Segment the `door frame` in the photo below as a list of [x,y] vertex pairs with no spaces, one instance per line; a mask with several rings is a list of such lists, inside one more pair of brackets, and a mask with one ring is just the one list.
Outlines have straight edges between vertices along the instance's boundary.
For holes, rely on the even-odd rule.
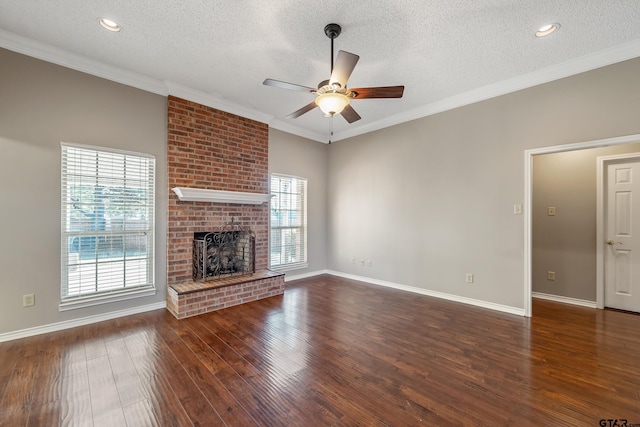
[[527,318],[532,316],[532,214],[533,156],[543,154],[556,153],[586,149],[627,144],[640,142],[640,134],[634,134],[625,136],[595,140],[576,143],[552,146],[525,150],[524,155],[524,246],[524,314]]
[[640,152],[634,153],[627,153],[615,155],[597,157],[597,202],[596,225],[596,308],[603,309],[605,300],[605,264],[604,253],[605,233],[606,229],[605,222],[605,207],[607,204],[605,200],[606,190],[604,183],[604,178],[607,172],[606,170],[607,166],[621,160],[628,160],[635,159],[640,163]]

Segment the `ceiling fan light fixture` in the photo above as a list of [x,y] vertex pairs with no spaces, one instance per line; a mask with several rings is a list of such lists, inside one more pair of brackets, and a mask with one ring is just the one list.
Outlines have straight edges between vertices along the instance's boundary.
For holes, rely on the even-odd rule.
[[326,116],[331,116],[335,114],[340,114],[346,107],[350,102],[349,97],[343,94],[335,92],[331,92],[319,95],[315,100],[316,105],[319,107]]

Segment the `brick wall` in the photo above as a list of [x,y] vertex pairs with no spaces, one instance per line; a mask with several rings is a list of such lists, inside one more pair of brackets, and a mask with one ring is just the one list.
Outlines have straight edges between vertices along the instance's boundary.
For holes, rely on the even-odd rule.
[[192,280],[192,252],[193,232],[218,230],[233,218],[241,225],[252,228],[256,236],[256,270],[268,268],[268,233],[269,207],[267,203],[260,205],[245,205],[198,202],[180,202],[171,187],[186,187],[268,194],[268,125],[175,97],[170,96],[168,100],[168,183],[169,198],[167,251],[168,255],[168,285]]

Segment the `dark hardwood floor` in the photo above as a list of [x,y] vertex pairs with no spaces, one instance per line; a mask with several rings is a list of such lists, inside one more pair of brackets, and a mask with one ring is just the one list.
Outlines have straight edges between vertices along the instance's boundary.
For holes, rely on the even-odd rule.
[[115,426],[219,426],[311,426],[352,425],[379,426],[445,425],[600,426],[600,420],[626,419],[628,424],[640,423],[640,316],[616,311],[591,309],[534,300],[534,317],[529,319],[333,277],[321,276],[287,284],[285,295],[179,321],[163,310],[0,344],[0,425],[5,426],[42,425]]

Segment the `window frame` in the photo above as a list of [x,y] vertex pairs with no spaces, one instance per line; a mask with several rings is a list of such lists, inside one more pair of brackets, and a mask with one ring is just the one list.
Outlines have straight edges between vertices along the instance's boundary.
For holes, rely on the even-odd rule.
[[[147,154],[110,148],[71,143],[61,141],[61,246],[60,299],[59,310],[63,311],[90,306],[154,295],[156,294],[155,278],[155,211],[156,173],[155,156]],[[118,201],[122,203],[122,228],[116,230],[104,228],[72,231],[73,216],[72,211],[78,203],[71,200],[70,191],[72,186],[104,188],[99,182],[104,180],[113,181],[112,188],[117,188],[123,193]],[[79,289],[76,295],[69,294],[70,281],[70,273],[80,266],[80,254],[75,257],[69,255],[83,250],[71,251],[72,239],[76,238],[82,241],[83,236],[98,240],[102,237],[108,239],[121,238],[122,252],[121,257],[111,255],[108,261],[103,260],[106,250],[97,247],[97,243],[90,253],[95,254],[95,259],[90,259],[85,266],[96,271],[95,275],[88,281],[83,282],[81,276],[77,281],[80,288],[86,284],[95,285],[96,292],[83,292]],[[127,213],[136,203],[131,203],[125,190],[137,190],[143,192],[142,219],[132,230],[127,230]],[[99,266],[110,262],[117,263],[122,262],[122,270],[116,272],[116,278],[122,273],[122,286],[117,286],[117,279],[99,289]],[[136,238],[143,242],[145,249],[141,256],[128,255],[129,248],[126,242]],[[87,168],[78,173],[73,173],[69,170],[81,163],[95,155],[95,172]],[[100,165],[105,166],[105,162],[110,160],[115,163],[121,159],[124,167],[108,174],[100,171]],[[127,285],[126,278],[128,269],[132,265],[127,262],[138,264],[136,273],[144,279],[133,279],[135,283]],[[138,173],[127,179],[126,167],[128,158]],[[75,163],[68,158],[75,151],[82,159]],[[146,184],[142,186],[126,186],[133,181]],[[94,210],[88,217],[87,224],[97,219],[91,219],[91,215],[96,215]],[[100,164],[101,154],[105,160]],[[114,251],[113,246],[109,250]]]
[[[308,226],[307,215],[308,211],[307,207],[308,203],[308,180],[306,177],[277,173],[271,173],[270,178],[270,193],[272,196],[269,208],[269,268],[278,271],[284,271],[308,268]],[[296,211],[300,212],[300,216],[302,223],[300,227],[288,226],[273,226],[272,217],[272,212],[274,209],[274,204],[278,198],[276,193],[281,194],[286,194],[279,191],[274,191],[273,182],[274,178],[282,179],[299,180],[302,184],[302,189],[301,196],[302,200],[300,206]],[[272,250],[273,248],[274,230],[292,229],[297,228],[302,230],[302,243],[301,248],[303,259],[299,261],[287,263],[273,264]]]

